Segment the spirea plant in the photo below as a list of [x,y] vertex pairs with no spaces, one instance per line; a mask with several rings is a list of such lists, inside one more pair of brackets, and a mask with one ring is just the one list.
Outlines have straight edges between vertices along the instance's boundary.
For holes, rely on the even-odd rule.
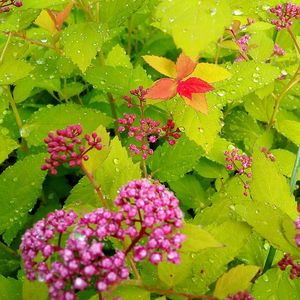
[[299,83],[300,79],[300,3],[275,1],[147,0],[80,0],[0,1],[0,218],[0,299],[73,300],[189,300],[194,299],[233,300],[298,300],[300,293],[300,219],[299,213],[300,123]]

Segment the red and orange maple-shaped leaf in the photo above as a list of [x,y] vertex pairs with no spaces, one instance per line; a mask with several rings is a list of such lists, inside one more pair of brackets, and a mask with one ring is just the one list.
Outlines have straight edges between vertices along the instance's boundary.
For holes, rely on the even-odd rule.
[[147,90],[146,99],[155,99],[168,100],[179,94],[184,100],[186,104],[207,115],[208,107],[204,93],[208,92],[214,89],[209,83],[197,77],[190,77],[197,67],[197,63],[193,61],[182,52],[175,63],[163,57],[149,56],[144,56],[145,61],[155,69],[161,73],[170,77],[161,79],[155,82],[154,85]]

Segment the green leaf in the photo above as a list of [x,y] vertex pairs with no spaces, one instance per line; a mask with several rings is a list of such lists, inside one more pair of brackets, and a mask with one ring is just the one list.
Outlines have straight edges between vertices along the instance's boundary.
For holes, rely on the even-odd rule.
[[30,146],[34,145],[35,146],[43,144],[43,141],[50,131],[55,131],[58,129],[64,129],[67,125],[74,124],[81,124],[85,133],[90,133],[100,125],[108,126],[111,122],[111,118],[98,111],[91,109],[85,108],[79,105],[73,104],[60,104],[60,105],[44,107],[38,111],[34,113],[24,126],[22,129],[22,137],[26,138],[26,140]]
[[132,69],[132,65],[130,61],[130,57],[126,54],[125,50],[118,44],[117,45],[112,48],[112,49],[108,54],[106,61],[105,60],[106,65],[109,65],[114,67],[119,66],[126,67],[124,68]]
[[195,165],[194,170],[201,176],[205,178],[211,178],[226,177],[227,172],[224,165],[219,164],[208,159],[204,157],[201,157],[197,164]]
[[292,120],[281,120],[276,123],[276,129],[282,134],[290,140],[297,145],[300,145],[300,122],[299,122]]
[[261,276],[256,280],[251,293],[256,300],[263,300],[267,299],[278,300],[286,299],[293,300],[298,300],[300,292],[300,283],[296,280],[291,280],[289,277],[289,270],[282,271],[278,268],[274,268],[269,270]]
[[101,187],[105,195],[112,201],[117,195],[118,190],[121,186],[125,184],[130,180],[138,179],[141,178],[141,173],[139,164],[134,164],[131,158],[129,158],[126,149],[122,147],[121,143],[116,136],[111,142],[110,147],[110,152],[105,160],[101,166],[96,171],[96,180]]
[[[130,286],[120,286],[116,288],[111,295],[110,294],[109,300],[112,300],[116,298],[114,297],[119,297],[123,300],[134,300],[132,299],[141,300],[150,300],[150,292],[144,289],[138,287]],[[97,300],[98,298],[98,294],[96,298],[92,298],[93,300]]]
[[292,224],[293,220],[280,209],[267,203],[261,202],[252,202],[247,202],[247,205],[236,205],[235,209],[237,212],[248,224],[252,226],[254,230],[267,240],[275,247],[280,249],[285,252],[293,254],[299,254],[299,250],[297,248],[295,244],[293,245],[288,241],[282,228],[284,223],[288,223]]
[[192,170],[197,161],[202,154],[202,149],[195,143],[184,136],[177,140],[176,144],[171,146],[166,142],[161,146],[156,149],[153,155],[149,157],[148,161],[148,165],[153,173],[153,176],[161,180],[162,182],[176,180],[181,176],[188,172]]
[[[204,0],[200,2],[197,0],[184,1],[178,0],[171,1],[163,0],[157,8],[156,12],[156,16],[158,20],[154,25],[172,35],[176,45],[184,51],[188,56],[195,57],[211,43],[217,41],[219,37],[221,37],[224,31],[224,27],[229,26],[232,18],[230,8],[227,0],[217,2],[213,2],[209,0]],[[201,33],[200,35],[199,28],[201,28]]]
[[166,285],[170,288],[171,288],[177,285],[186,279],[191,278],[192,274],[192,260],[189,254],[180,254],[181,263],[179,264],[175,264],[164,261],[158,265],[158,275],[160,280]]
[[26,279],[25,279],[23,283],[23,289],[22,296],[22,300],[30,300],[34,299],[43,300],[47,300],[48,298],[48,289],[45,283],[37,281],[30,281]]
[[70,1],[68,0],[45,0],[41,1],[37,0],[28,0],[24,2],[22,7],[23,9],[34,8],[40,9],[43,8],[47,8],[68,3]]
[[98,27],[97,23],[89,22],[82,22],[84,23],[73,24],[68,26],[62,33],[61,42],[64,47],[65,55],[71,59],[80,69],[84,73],[89,65],[90,65],[92,60],[96,55],[105,39],[104,33],[101,27]]
[[223,247],[223,244],[219,242],[208,232],[199,226],[200,225],[185,224],[181,232],[186,235],[186,239],[182,246],[181,251],[186,252],[197,252],[200,250],[208,248],[214,248]]
[[210,98],[208,98],[209,109],[208,116],[196,111],[191,107],[186,105],[181,98],[176,98],[166,103],[168,110],[173,115],[175,123],[179,127],[181,131],[184,131],[187,137],[191,140],[195,142],[199,145],[208,153],[212,147],[214,143],[216,137],[221,128],[221,124],[220,120],[221,114],[220,110],[216,106],[210,107]]
[[249,53],[255,61],[263,61],[271,57],[274,47],[274,43],[273,41],[268,35],[261,31],[260,31],[255,34],[252,34],[251,36],[249,48]]
[[252,25],[248,27],[248,31],[250,32],[263,31],[271,29],[275,28],[274,27],[274,25],[268,22],[256,21],[255,23],[251,24]]
[[224,299],[228,294],[234,294],[240,291],[247,290],[250,285],[252,280],[258,272],[260,268],[256,266],[250,265],[238,265],[222,275],[218,280],[214,292],[214,296]]
[[[13,150],[17,149],[19,145],[15,141],[5,134],[0,133],[0,146],[1,144],[0,153],[0,163],[1,163],[8,158],[8,156]],[[0,132],[5,131],[6,128],[3,128]]]
[[18,256],[16,252],[15,255],[12,249],[12,251],[4,249],[4,247],[1,247],[0,250],[0,274],[6,276],[13,275],[17,269],[18,270],[20,267],[20,261]]
[[273,162],[266,158],[264,153],[262,153],[258,147],[256,147],[253,156],[252,172],[253,176],[250,187],[250,192],[255,201],[260,202],[268,203],[275,206],[280,209],[287,214],[292,218],[296,218],[297,214],[295,208],[295,203],[294,198],[290,195],[290,191],[289,186],[285,177],[279,173],[276,163]]
[[0,65],[0,85],[8,85],[13,83],[20,79],[25,77],[26,76],[33,70],[33,66],[30,65],[30,64],[20,60],[12,59],[14,58],[8,58],[10,59],[5,59],[3,63],[1,64]]
[[21,219],[33,208],[41,191],[43,181],[47,173],[40,170],[40,166],[42,165],[45,155],[45,154],[28,156],[23,160],[18,162],[12,166],[8,167],[0,176],[0,203],[1,207],[0,216],[0,232],[2,233],[11,227],[20,229],[22,225]]
[[1,300],[13,300],[11,299],[17,300],[21,300],[21,282],[15,279],[7,277],[7,278],[1,275],[0,276],[0,284],[1,296]]

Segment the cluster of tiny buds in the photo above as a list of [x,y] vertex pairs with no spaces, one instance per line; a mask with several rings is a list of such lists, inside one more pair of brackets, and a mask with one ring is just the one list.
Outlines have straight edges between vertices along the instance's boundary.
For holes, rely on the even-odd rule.
[[[141,118],[137,123],[136,120],[137,118],[135,114],[131,114],[125,113],[122,118],[118,118],[117,121],[120,125],[118,129],[120,133],[127,131],[130,138],[134,137],[139,146],[130,143],[129,149],[136,155],[141,154],[143,160],[147,159],[148,156],[153,154],[153,149],[150,148],[150,144],[152,144],[163,138],[167,139],[168,143],[172,145],[176,144],[176,139],[179,139],[181,135],[179,128],[175,128],[175,122],[171,119],[166,120],[166,124],[160,127],[160,122],[144,117],[143,113]],[[139,105],[133,103],[133,99],[129,96],[125,96],[123,97],[127,103],[129,108],[133,106],[137,106],[141,109],[142,113],[144,108],[143,109],[144,96],[146,92],[141,85],[138,89],[131,91],[131,94],[135,96],[139,99]]]
[[283,56],[285,55],[285,51],[276,43],[274,45],[273,53],[274,55]]
[[300,8],[297,4],[293,4],[290,2],[286,2],[288,3],[282,4],[277,5],[269,10],[271,13],[276,14],[277,18],[272,20],[271,23],[276,26],[277,30],[279,31],[285,28],[288,29],[293,23],[292,19],[299,19],[300,17]]
[[45,164],[40,168],[43,170],[49,170],[53,176],[54,175],[57,174],[57,167],[65,163],[67,163],[70,167],[81,166],[83,160],[87,161],[90,157],[87,154],[91,149],[102,150],[101,139],[95,131],[91,135],[87,134],[84,137],[88,147],[82,145],[83,140],[79,138],[82,132],[82,127],[79,125],[69,125],[65,130],[59,129],[55,132],[57,133],[51,132],[49,133],[47,138],[44,139],[44,141],[48,146],[48,152],[50,155],[50,157],[45,159]]
[[11,6],[20,7],[23,5],[22,1],[8,0],[1,0],[0,3],[0,13],[7,12],[9,12]]
[[236,293],[237,294],[231,295],[231,294],[227,296],[226,300],[254,300],[254,299],[250,294],[248,291],[243,291],[245,292],[240,291]]
[[261,150],[265,155],[265,157],[273,162],[277,159],[275,157],[269,149],[268,151],[266,147],[262,147]]
[[[295,242],[298,247],[300,247],[300,216],[298,216],[297,220],[295,222],[295,229],[297,230],[297,234],[295,236]],[[298,213],[300,213],[300,203],[297,207]]]
[[289,266],[291,267],[290,272],[290,277],[291,279],[300,278],[300,264],[294,261],[290,255],[289,254],[285,254],[284,256],[278,263],[279,268],[283,271],[287,269]]
[[[156,265],[163,260],[163,254],[166,253],[167,260],[175,264],[180,263],[180,258],[177,250],[181,247],[182,243],[185,239],[185,235],[180,234],[179,230],[183,225],[183,214],[179,207],[179,201],[172,192],[168,191],[164,186],[157,183],[152,183],[146,179],[143,179],[130,182],[120,190],[119,195],[115,200],[115,205],[120,207],[127,225],[126,235],[127,233],[133,241],[127,251],[134,250],[134,261],[141,261],[148,258],[150,262]],[[143,240],[143,244],[137,242]]]
[[[25,274],[29,280],[37,280],[45,282],[48,286],[50,298],[57,300],[73,300],[77,299],[76,293],[90,287],[95,287],[99,293],[105,293],[111,287],[129,278],[129,270],[125,264],[127,254],[132,251],[134,260],[138,262],[148,258],[151,263],[155,265],[162,261],[165,253],[168,261],[176,264],[180,262],[178,251],[186,237],[178,232],[182,226],[183,218],[178,199],[162,185],[145,180],[131,181],[120,190],[119,195],[114,202],[119,209],[113,212],[103,208],[99,208],[79,218],[75,212],[60,210],[48,214],[47,218],[38,221],[31,229],[27,230],[22,238],[20,248],[24,263]],[[107,250],[108,240],[113,244],[124,243],[127,238],[132,243],[122,251],[116,248]],[[114,243],[115,239],[119,243]],[[121,300],[117,296],[116,300]]]
[[[246,53],[248,50],[248,43],[251,37],[249,34],[246,34],[236,41],[236,42],[242,51]],[[237,59],[236,57],[235,62],[240,62],[245,60],[244,56],[241,54]]]
[[[252,178],[251,168],[252,166],[252,157],[244,153],[240,153],[238,148],[234,148],[230,151],[226,151],[224,152],[225,158],[227,162],[226,165],[226,169],[229,171],[236,171],[238,175],[242,175],[244,176],[248,179]],[[244,183],[244,195],[248,197],[248,190],[250,187],[249,183],[251,183],[247,179]]]

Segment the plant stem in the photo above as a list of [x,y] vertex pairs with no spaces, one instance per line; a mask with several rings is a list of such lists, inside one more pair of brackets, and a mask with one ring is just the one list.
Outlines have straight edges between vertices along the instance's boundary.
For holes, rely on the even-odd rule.
[[97,183],[94,177],[88,171],[85,167],[84,164],[81,164],[81,168],[84,173],[92,184],[99,197],[100,200],[104,208],[109,208],[108,204],[107,203],[100,187]]
[[118,124],[117,119],[118,119],[116,107],[115,102],[115,100],[112,94],[111,93],[107,93],[107,96],[109,100],[111,109],[114,119],[114,125],[115,131],[115,135],[118,136],[119,140],[121,140],[121,138],[120,134],[118,130]]
[[128,32],[127,47],[127,54],[130,58],[132,46],[131,44],[132,30],[132,18],[131,15],[128,19]]
[[264,273],[271,268],[273,261],[274,258],[276,253],[276,248],[275,248],[272,246],[270,246],[269,252],[267,257],[266,260],[263,270],[262,274],[263,273]]
[[6,245],[2,242],[0,242],[0,248],[11,255],[17,258],[19,258],[20,257],[17,252],[12,249]]
[[296,48],[298,52],[299,55],[300,53],[300,48],[296,38],[292,31],[291,31],[289,27],[288,26],[287,30],[291,37]]
[[11,31],[8,35],[8,37],[4,47],[1,54],[0,59],[0,64],[3,62],[4,56],[8,47],[12,34],[11,35]]
[[16,103],[14,99],[9,86],[8,85],[7,89],[9,100],[9,102],[13,111],[16,121],[17,124],[20,131],[23,127],[23,124],[19,113],[17,108]]

